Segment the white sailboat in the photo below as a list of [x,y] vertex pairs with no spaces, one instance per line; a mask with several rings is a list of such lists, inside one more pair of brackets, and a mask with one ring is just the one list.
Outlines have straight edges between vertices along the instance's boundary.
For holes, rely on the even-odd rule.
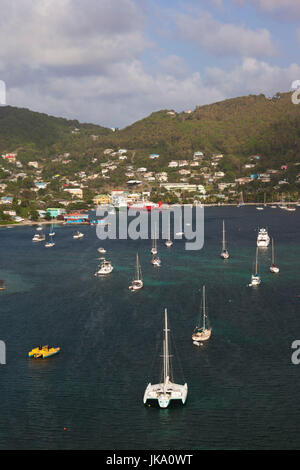
[[152,255],[156,255],[157,253],[157,247],[156,232],[156,226],[155,224],[154,237],[152,241],[152,247],[151,251]]
[[80,239],[84,237],[84,234],[78,231],[73,235],[73,239]]
[[45,241],[45,237],[44,233],[36,233],[32,239],[33,242],[38,242]]
[[261,281],[260,277],[258,274],[258,248],[256,248],[256,255],[255,270],[255,274],[252,274],[251,277],[251,282],[249,285],[249,287],[255,287],[259,285],[260,285]]
[[273,273],[277,273],[279,272],[279,268],[278,267],[275,263],[274,248],[274,241],[272,237],[272,258],[271,262],[270,271]]
[[129,290],[135,291],[139,290],[143,287],[143,283],[142,276],[141,267],[139,261],[138,252],[136,255],[136,268],[135,277],[130,286],[129,285]]
[[225,232],[225,223],[223,219],[222,241],[222,250],[220,256],[224,259],[228,259],[229,257],[229,253],[226,247]]
[[187,382],[183,385],[175,384],[172,380],[172,372],[170,366],[169,341],[169,333],[168,324],[167,309],[165,309],[164,320],[164,329],[163,352],[163,382],[158,384],[153,384],[149,383],[145,391],[143,399],[144,404],[146,404],[148,400],[154,400],[158,402],[160,408],[167,408],[172,400],[178,400],[185,404],[187,398],[188,390]]
[[53,242],[52,237],[53,236],[48,237],[51,239],[47,242],[46,241],[45,247],[47,248],[55,246],[55,242]]
[[205,285],[203,285],[202,294],[202,313],[201,318],[202,322],[202,326],[196,326],[192,336],[193,343],[198,346],[202,341],[206,341],[207,340],[211,337],[212,329],[208,325],[207,319],[208,319],[207,315],[206,306],[206,296]]
[[110,274],[113,270],[114,269],[110,261],[106,260],[105,258],[101,258],[101,263],[100,263],[98,271],[95,274],[95,276],[98,276]]
[[99,247],[97,251],[102,254],[105,254],[106,252],[106,250],[104,248],[100,247],[100,249]]
[[49,232],[49,236],[51,237],[55,236],[55,232],[53,226],[53,225],[52,223],[51,230]]
[[170,233],[170,222],[168,225],[168,238],[165,242],[165,246],[169,248],[170,247],[173,245],[173,241],[171,240]]

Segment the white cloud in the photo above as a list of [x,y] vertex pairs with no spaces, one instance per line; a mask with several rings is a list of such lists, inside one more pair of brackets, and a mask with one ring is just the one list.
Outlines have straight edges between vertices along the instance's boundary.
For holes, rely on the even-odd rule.
[[[248,1],[267,13],[274,14],[282,21],[283,19],[295,21],[300,18],[300,0],[248,0]],[[236,4],[241,5],[246,5],[246,0],[234,0]]]
[[0,43],[6,46],[0,48],[0,60],[4,60],[8,64],[17,62],[32,68],[49,67],[74,67],[95,66],[101,62],[111,62],[140,54],[147,45],[142,31],[143,19],[141,12],[134,0],[118,0],[118,8],[109,0],[90,0],[84,4],[78,0],[2,0],[0,24]]
[[187,13],[173,13],[174,20],[177,28],[177,33],[184,39],[202,47],[205,51],[218,56],[248,56],[260,58],[265,57],[272,56],[277,52],[272,42],[270,32],[266,29],[253,30],[241,25],[221,23],[213,18],[210,13],[198,9],[194,9]]
[[277,66],[273,66],[263,61],[260,61],[254,58],[245,58],[242,63],[231,70],[227,72],[218,68],[209,68],[206,73],[207,82],[215,86],[219,87],[221,93],[227,96],[236,96],[246,94],[254,94],[263,93],[268,95],[280,91],[288,91],[293,80],[300,78],[300,66],[297,64],[292,64],[286,68],[282,68]]

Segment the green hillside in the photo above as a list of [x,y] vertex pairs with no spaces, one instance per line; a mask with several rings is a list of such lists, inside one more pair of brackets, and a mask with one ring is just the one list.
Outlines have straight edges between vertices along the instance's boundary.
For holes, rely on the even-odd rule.
[[5,151],[11,151],[17,148],[27,146],[30,148],[41,151],[52,150],[57,150],[70,149],[70,146],[74,145],[74,140],[72,137],[72,130],[76,128],[80,128],[80,136],[76,136],[76,146],[84,150],[86,146],[86,136],[93,134],[101,136],[112,133],[112,131],[103,127],[91,124],[81,124],[76,120],[70,120],[48,116],[49,115],[9,106],[0,107],[0,152]]
[[219,152],[231,157],[232,162],[238,167],[238,159],[247,157],[252,154],[262,154],[262,164],[272,165],[285,158],[290,161],[300,157],[300,107],[291,103],[291,93],[279,94],[280,99],[267,100],[264,95],[241,97],[227,100],[217,103],[198,107],[190,114],[180,113],[173,115],[167,114],[167,110],[156,112],[111,136],[104,139],[110,145],[117,143],[119,146],[144,152],[155,152],[161,154],[161,163],[178,158],[191,158],[194,150],[201,150],[207,154]]

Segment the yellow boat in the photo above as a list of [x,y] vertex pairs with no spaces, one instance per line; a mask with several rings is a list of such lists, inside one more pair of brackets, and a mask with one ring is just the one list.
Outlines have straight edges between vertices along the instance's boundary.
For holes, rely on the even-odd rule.
[[45,346],[40,346],[35,348],[31,350],[28,354],[29,357],[37,358],[41,358],[44,359],[52,356],[59,353],[60,349],[59,347],[55,348],[47,345]]

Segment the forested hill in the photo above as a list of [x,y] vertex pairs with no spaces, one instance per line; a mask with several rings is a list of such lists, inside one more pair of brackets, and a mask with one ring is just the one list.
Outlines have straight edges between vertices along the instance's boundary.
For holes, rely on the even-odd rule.
[[225,154],[233,159],[259,153],[269,160],[270,164],[276,163],[284,158],[288,160],[300,159],[300,105],[293,104],[291,100],[291,93],[277,94],[273,99],[268,99],[263,95],[242,97],[231,99],[208,105],[196,107],[193,112],[172,113],[167,110],[152,113],[149,117],[143,119],[105,139],[109,143],[117,142],[120,147],[149,151],[161,154],[163,160],[173,158],[190,158],[195,150],[200,150],[207,154],[220,152]]
[[124,148],[135,151],[135,160],[137,164],[145,162],[150,153],[158,153],[160,157],[155,169],[164,168],[171,159],[191,159],[195,150],[200,150],[206,154],[223,153],[230,167],[237,170],[242,162],[250,155],[259,154],[268,166],[275,165],[280,162],[300,160],[300,105],[291,104],[291,93],[284,93],[268,100],[264,95],[241,97],[203,106],[196,107],[194,111],[177,113],[169,110],[161,110],[121,130],[116,131],[92,124],[85,124],[13,107],[0,107],[0,151],[12,151],[25,146],[28,153],[31,149],[36,152],[42,150],[45,156],[58,152],[71,152],[78,157],[89,149],[96,154],[102,155],[105,148]]
[[[54,146],[54,151],[56,146],[58,151],[63,149],[64,145],[69,148],[71,142],[74,129],[80,128],[81,141],[79,145],[82,144],[82,151],[85,146],[85,137],[94,134],[100,136],[106,135],[112,133],[111,130],[97,125],[89,124],[81,124],[76,120],[69,120],[62,118],[53,117],[46,114],[31,111],[27,109],[19,108],[8,106],[0,106],[0,151],[11,151],[21,147],[31,145],[33,149],[44,151]],[[78,146],[78,137],[75,144]]]

